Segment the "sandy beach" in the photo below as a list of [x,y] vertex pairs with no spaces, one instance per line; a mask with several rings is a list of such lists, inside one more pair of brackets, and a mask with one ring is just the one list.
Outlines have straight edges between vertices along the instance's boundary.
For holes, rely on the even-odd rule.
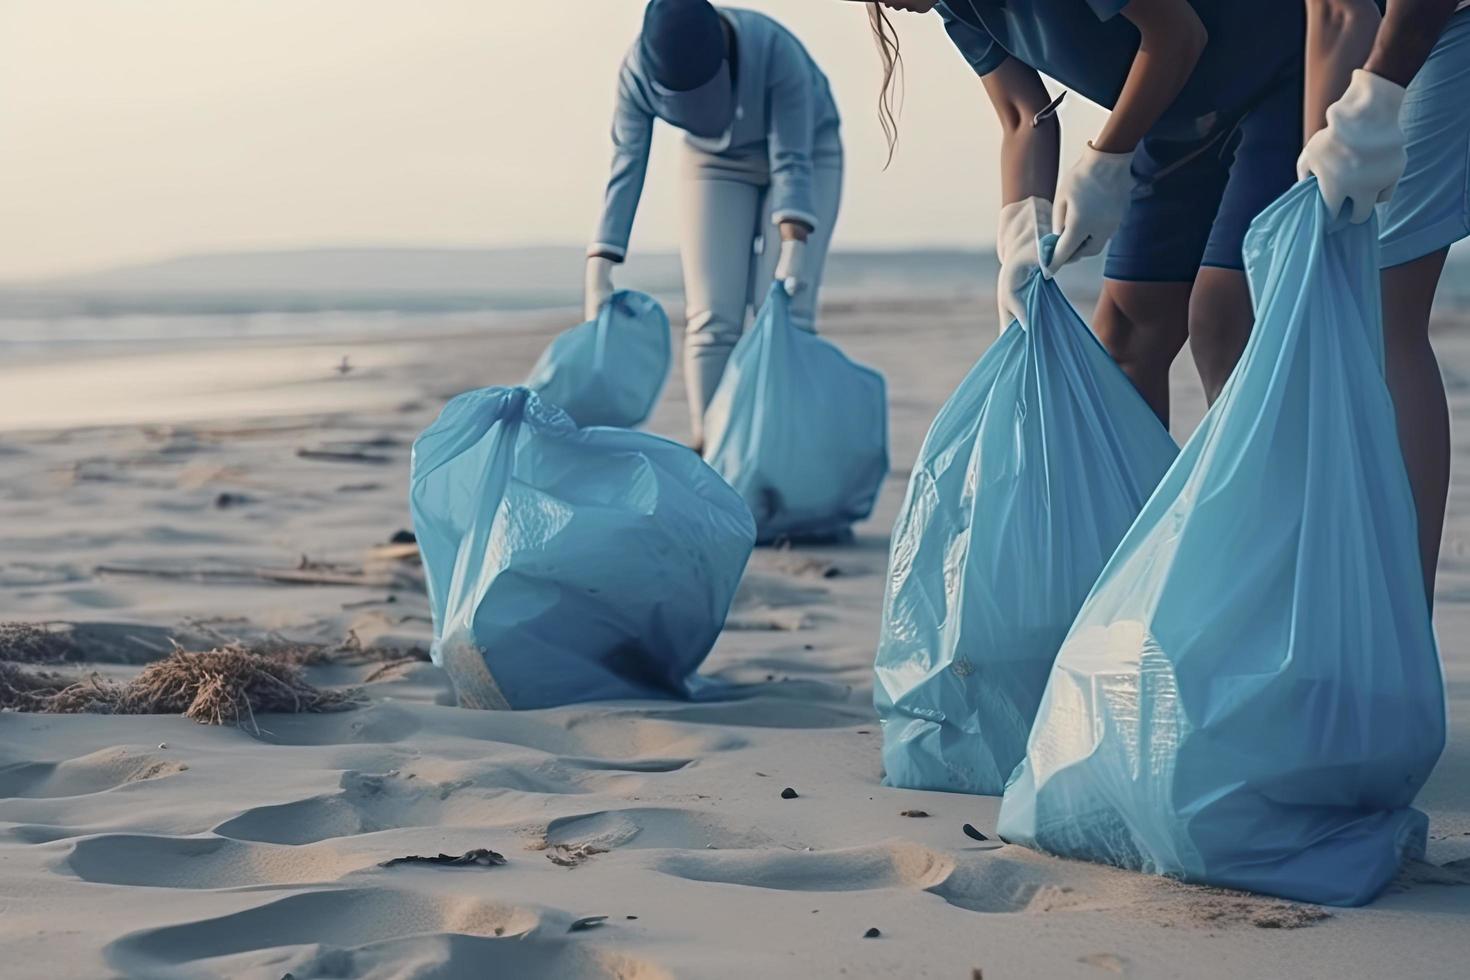
[[[1447,321],[1436,331],[1456,419],[1456,468],[1436,614],[1450,700],[1450,745],[1419,802],[1431,817],[1429,855],[1367,909],[1328,909],[1217,891],[1039,855],[993,839],[998,799],[883,788],[871,677],[889,535],[919,443],[936,410],[992,338],[993,302],[907,299],[828,304],[823,331],[889,379],[893,468],[876,513],[850,546],[758,551],[705,674],[758,686],[755,697],[722,703],[618,702],[507,714],[457,709],[443,674],[414,655],[432,636],[420,568],[387,544],[407,523],[409,444],[452,394],[519,379],[567,316],[532,314],[518,328],[396,340],[263,342],[91,354],[28,355],[0,369],[0,621],[68,624],[93,663],[57,668],[124,679],[178,642],[192,649],[267,637],[374,649],[373,659],[344,655],[306,669],[316,685],[363,688],[361,706],[332,714],[263,715],[250,727],[204,726],[179,716],[0,714],[0,974],[8,978],[403,978],[928,977],[1449,978],[1470,976],[1470,332]],[[1175,436],[1188,436],[1203,408],[1187,352],[1175,366]],[[403,855],[460,854],[478,847],[501,853],[503,866],[379,866]],[[682,440],[686,412],[679,378],[673,377],[650,428]]]

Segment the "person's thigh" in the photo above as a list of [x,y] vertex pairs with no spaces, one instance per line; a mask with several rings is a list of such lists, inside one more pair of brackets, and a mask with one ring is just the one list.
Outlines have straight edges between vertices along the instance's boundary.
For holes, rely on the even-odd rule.
[[1390,201],[1379,207],[1381,262],[1384,269],[1402,265],[1438,251],[1470,235],[1470,9],[1455,14],[1420,72],[1409,86],[1400,117],[1406,141],[1407,167]]
[[1254,315],[1243,260],[1243,242],[1253,220],[1296,182],[1295,164],[1301,147],[1302,119],[1302,82],[1298,75],[1281,80],[1238,124],[1229,146],[1229,177],[1204,251],[1188,316],[1191,347],[1208,402],[1212,403],[1219,395],[1243,353],[1253,327]]
[[680,248],[686,307],[686,327],[691,343],[733,344],[743,330],[750,291],[750,258],[764,196],[763,188],[738,173],[732,173],[698,151],[687,150],[681,179]]
[[1220,133],[1211,138],[1195,140],[1165,140],[1147,137],[1135,152],[1132,165],[1134,187],[1126,213],[1108,248],[1104,269],[1106,280],[1140,283],[1191,283],[1195,278],[1230,172],[1222,153],[1227,134]]

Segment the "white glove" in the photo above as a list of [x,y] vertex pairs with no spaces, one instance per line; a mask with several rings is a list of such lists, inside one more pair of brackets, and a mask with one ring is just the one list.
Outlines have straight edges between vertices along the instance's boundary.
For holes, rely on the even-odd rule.
[[1023,291],[1033,273],[1041,267],[1038,242],[1052,230],[1052,202],[1040,197],[1031,197],[1002,207],[997,232],[997,255],[1001,263],[997,284],[997,298],[1001,332],[1008,327],[1012,319],[1019,320],[1023,328],[1028,328]]
[[806,242],[798,239],[788,239],[781,242],[779,255],[774,274],[775,280],[781,283],[788,296],[795,296],[806,284],[805,270]]
[[1398,121],[1406,89],[1372,72],[1357,69],[1342,97],[1326,110],[1327,126],[1310,137],[1297,161],[1298,178],[1315,175],[1324,201],[1333,217],[1339,214],[1346,202],[1351,204],[1350,219],[1354,224],[1368,221],[1376,203],[1389,200],[1406,166],[1405,138]]
[[1130,201],[1130,193],[1134,183],[1131,171],[1132,153],[1106,153],[1093,148],[1089,142],[1082,155],[1059,183],[1054,211],[1054,224],[1059,237],[1051,262],[1042,269],[1049,279],[1068,262],[1100,253],[1119,226]]
[[584,320],[595,320],[604,304],[610,299],[614,291],[612,280],[613,261],[603,256],[589,256],[586,264],[584,286]]

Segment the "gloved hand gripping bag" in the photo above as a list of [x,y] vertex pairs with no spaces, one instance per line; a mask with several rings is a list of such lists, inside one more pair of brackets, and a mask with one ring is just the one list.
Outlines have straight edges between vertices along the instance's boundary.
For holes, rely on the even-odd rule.
[[753,327],[737,344],[705,416],[706,460],[742,495],[754,516],[761,544],[783,539],[843,538],[853,523],[870,515],[888,469],[886,386],[882,374],[851,361],[833,343],[791,324],[788,296],[779,284],[773,285]]
[[449,673],[462,706],[501,709],[538,708],[597,699],[691,697],[702,682],[694,676],[719,634],[754,542],[754,525],[740,497],[688,449],[654,435],[617,428],[578,428],[571,418],[527,389],[493,387],[457,395],[414,443],[409,501],[425,567],[434,624],[433,659]]
[[1004,839],[1056,853],[1189,880],[1335,905],[1361,905],[1382,891],[1405,858],[1423,855],[1427,820],[1410,806],[1443,749],[1445,734],[1444,689],[1417,550],[1416,519],[1384,378],[1376,226],[1333,223],[1311,178],[1288,192],[1257,218],[1246,238],[1245,259],[1257,318],[1252,337],[1228,385],[1123,541],[1081,610],[1052,671],[1023,762],[1005,793],[998,826]]
[[[999,795],[1021,757],[1052,663],[1087,592],[1177,452],[1172,438],[1053,282],[1036,271],[1026,286],[1027,330],[1014,318],[941,409],[922,445],[892,539],[882,632],[876,657],[875,702],[883,724],[885,781],[894,786]],[[1048,260],[1055,235],[1041,241],[1042,261]]]
[[671,360],[670,324],[661,305],[647,294],[620,289],[602,306],[597,318],[564,331],[553,340],[534,365],[525,384],[545,400],[567,412],[579,426],[607,426],[634,427],[646,420],[653,410],[669,373]]

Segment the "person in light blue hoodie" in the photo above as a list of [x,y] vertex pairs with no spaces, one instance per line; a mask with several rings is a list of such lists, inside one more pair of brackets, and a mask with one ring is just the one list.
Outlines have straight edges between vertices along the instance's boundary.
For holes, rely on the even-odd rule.
[[818,290],[841,195],[843,160],[839,115],[826,79],[800,42],[774,19],[752,11],[713,7],[707,0],[651,0],[646,9],[641,34],[621,63],[612,135],[615,150],[602,215],[587,259],[585,305],[589,320],[612,293],[612,269],[623,261],[644,182],[655,119],[683,130],[681,246],[687,321],[684,366],[695,447],[703,447],[703,416],[752,306],[759,303],[772,279],[781,281],[792,296],[793,322],[813,330]]

